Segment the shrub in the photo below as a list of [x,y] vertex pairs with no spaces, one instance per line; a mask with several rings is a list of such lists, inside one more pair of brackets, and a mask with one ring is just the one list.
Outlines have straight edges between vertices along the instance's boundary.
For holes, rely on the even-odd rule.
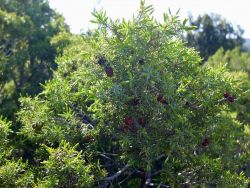
[[29,170],[28,169],[28,165],[27,163],[23,163],[21,159],[17,161],[13,160],[5,160],[5,162],[2,162],[1,160],[0,173],[0,185],[3,187],[27,187],[31,187],[33,183],[34,179],[33,173]]
[[[54,79],[45,84],[44,91],[34,98],[26,97],[21,98],[21,109],[18,114],[22,126],[19,131],[19,136],[34,144],[33,153],[26,158],[30,161],[35,160],[39,169],[47,169],[47,173],[36,173],[37,186],[44,184],[48,187],[62,186],[77,187],[81,186],[86,187],[90,186],[103,187],[116,186],[125,187],[179,187],[183,186],[206,187],[246,187],[248,179],[244,174],[244,169],[249,161],[248,136],[244,130],[244,126],[233,117],[228,110],[228,106],[235,102],[240,92],[236,82],[229,75],[224,67],[213,68],[199,66],[201,60],[197,53],[194,49],[187,48],[181,40],[181,32],[191,29],[178,19],[177,15],[164,14],[164,23],[159,23],[152,18],[153,7],[145,5],[143,0],[138,14],[130,21],[110,20],[104,12],[93,12],[95,18],[94,22],[98,24],[98,29],[75,45],[69,47],[64,51],[64,55],[57,58],[59,66],[54,75]],[[41,151],[45,144],[48,152]]]
[[91,174],[91,166],[86,164],[81,153],[75,150],[77,146],[71,147],[66,141],[62,141],[58,148],[54,149],[46,146],[46,150],[48,151],[50,155],[48,160],[42,162],[45,173],[43,180],[39,182],[37,186],[39,187],[43,185],[48,185],[45,187],[58,187],[56,186],[63,187],[92,187],[93,182],[94,178]]

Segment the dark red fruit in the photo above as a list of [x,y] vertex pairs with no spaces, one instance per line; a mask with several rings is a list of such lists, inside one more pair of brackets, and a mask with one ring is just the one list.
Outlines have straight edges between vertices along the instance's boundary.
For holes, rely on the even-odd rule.
[[163,94],[158,94],[157,97],[157,101],[161,102],[163,104],[168,104],[167,100],[164,98]]
[[130,116],[126,117],[125,116],[124,122],[125,124],[130,126],[134,124],[133,118]]
[[90,142],[94,141],[94,137],[91,135],[86,135],[84,138],[85,143],[86,142]]
[[228,93],[224,93],[224,97],[227,98],[231,95]]
[[112,67],[107,67],[106,66],[105,71],[108,77],[112,77],[114,74]]
[[234,102],[235,98],[235,97],[230,95],[230,96],[227,97],[227,100],[230,102]]
[[159,101],[163,99],[163,94],[158,94],[157,97],[157,101]]
[[138,105],[142,103],[141,99],[139,98],[134,98],[132,103],[134,104],[132,105]]
[[106,74],[108,77],[112,77],[113,75],[113,71],[112,67],[106,67],[105,70]]
[[139,125],[144,126],[145,124],[145,119],[143,118],[139,118],[138,121]]
[[202,142],[202,145],[205,147],[209,146],[211,144],[211,140],[209,138],[205,138]]
[[235,99],[236,98],[228,93],[224,93],[224,97],[228,100],[226,101],[233,102],[234,102]]

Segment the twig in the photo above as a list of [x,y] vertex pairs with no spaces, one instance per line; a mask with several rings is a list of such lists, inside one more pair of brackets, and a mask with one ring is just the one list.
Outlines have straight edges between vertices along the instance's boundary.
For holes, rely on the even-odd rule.
[[193,110],[200,110],[203,108],[200,106],[196,106],[196,105],[189,102],[186,102],[185,106],[188,107]]
[[113,180],[117,178],[125,172],[129,167],[128,163],[127,165],[126,165],[120,170],[113,175],[105,178],[102,180],[101,180],[102,182],[100,186],[99,181],[98,183],[100,188],[107,188]]
[[101,152],[97,151],[97,154],[103,154],[107,156],[115,157],[119,155],[118,154],[110,153]]
[[151,176],[155,176],[160,174],[162,172],[162,168],[161,170],[155,171],[154,174],[153,172]]
[[119,185],[120,187],[121,185],[122,184],[129,179],[130,179],[130,178],[135,172],[134,170],[132,173],[128,175],[128,176],[118,183]]
[[143,188],[149,188],[147,187],[154,185],[152,184],[151,183],[151,179],[152,181],[151,177],[151,173],[149,173],[151,172],[147,173],[146,178],[146,180],[143,186]]
[[85,112],[80,109],[79,109],[76,107],[72,105],[69,106],[79,115],[81,115],[82,120],[86,123],[91,125],[93,127],[95,124],[87,115]]
[[104,181],[109,181],[107,182],[112,181],[117,178],[126,171],[129,167],[128,163],[127,165],[126,165],[120,170],[113,175],[105,178]]
[[155,160],[156,161],[163,159],[165,156],[166,158],[165,154],[162,154],[158,156]]
[[99,154],[98,155],[106,159],[113,161],[114,160],[104,154],[101,153]]
[[225,98],[221,99],[216,102],[219,104],[221,104],[227,101],[227,99]]

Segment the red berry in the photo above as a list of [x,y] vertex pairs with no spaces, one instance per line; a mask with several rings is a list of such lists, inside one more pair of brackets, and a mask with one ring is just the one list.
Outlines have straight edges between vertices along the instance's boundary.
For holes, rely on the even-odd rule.
[[166,99],[162,99],[159,101],[163,104],[168,104],[167,100]]
[[157,101],[161,101],[163,98],[163,94],[158,94],[157,97]]
[[209,138],[205,138],[202,142],[202,145],[206,147],[207,146],[211,144],[211,140]]
[[134,124],[133,118],[130,116],[126,117],[125,117],[124,121],[126,125],[129,125],[130,126]]
[[230,95],[230,96],[227,97],[227,100],[230,102],[234,102],[235,98],[235,97]]
[[112,77],[113,75],[113,71],[112,67],[106,67],[105,70],[106,74],[108,77]]
[[91,135],[86,135],[84,138],[84,139],[86,142],[90,142],[94,141],[94,137]]
[[142,103],[141,99],[139,98],[134,98],[133,100],[133,104],[136,105],[138,105]]
[[163,94],[158,94],[157,97],[157,101],[161,102],[163,104],[168,104],[167,100],[164,98]]
[[231,95],[228,93],[224,93],[224,97],[227,98]]
[[143,118],[139,118],[138,121],[139,125],[144,126],[145,124],[145,119]]

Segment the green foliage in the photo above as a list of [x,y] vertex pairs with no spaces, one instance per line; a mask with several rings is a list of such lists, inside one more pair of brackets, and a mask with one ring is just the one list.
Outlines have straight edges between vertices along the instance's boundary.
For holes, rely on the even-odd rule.
[[4,118],[0,116],[0,153],[1,151],[0,156],[0,161],[6,154],[7,151],[8,153],[8,144],[9,142],[8,137],[11,132],[10,125],[11,127],[11,123],[6,121],[6,119],[4,119]]
[[14,153],[13,146],[11,146],[11,139],[9,139],[11,132],[11,122],[5,121],[7,120],[0,117],[0,183],[1,187],[31,187],[31,186],[33,182],[33,173],[29,170],[28,169],[28,163],[24,163],[23,164],[22,159],[17,160],[13,159],[9,160],[10,156]]
[[28,171],[26,171],[27,169],[28,164],[27,163],[23,163],[21,159],[17,161],[12,160],[8,160],[1,164],[0,169],[0,183],[2,187],[7,187],[5,188],[12,187],[20,187],[24,188],[27,187],[31,187],[33,183],[33,176],[32,172]]
[[75,150],[77,146],[71,147],[66,141],[62,141],[58,148],[54,149],[46,146],[46,150],[48,151],[50,155],[48,160],[41,162],[45,165],[43,167],[46,175],[45,175],[43,180],[38,184],[45,185],[50,185],[46,187],[58,187],[56,186],[63,187],[93,187],[93,182],[94,178],[91,174],[92,170],[90,165],[86,165],[83,157],[81,153]]
[[43,0],[26,0],[22,1],[16,0],[10,1],[4,0],[0,2],[0,44],[1,42],[0,51],[0,102],[1,106],[0,113],[9,118],[13,118],[18,106],[18,98],[22,95],[27,95],[25,94],[33,95],[39,93],[41,89],[40,83],[44,83],[48,79],[52,78],[52,70],[56,68],[56,65],[54,61],[56,54],[56,49],[50,43],[51,39],[60,32],[69,32],[69,28],[65,25],[63,17],[50,8],[48,2]]
[[190,24],[196,27],[196,29],[191,32],[188,33],[185,37],[187,41],[189,46],[194,47],[199,51],[201,56],[204,60],[205,61],[212,55],[222,46],[225,50],[232,49],[237,46],[242,46],[242,45],[244,41],[242,37],[243,31],[240,27],[234,28],[231,23],[227,21],[219,15],[213,14],[209,15],[205,14],[201,16],[198,16],[198,18],[194,20],[192,16],[189,18]]
[[[57,58],[58,68],[54,73],[53,79],[45,83],[43,91],[34,97],[24,97],[20,98],[21,108],[18,113],[19,126],[16,138],[21,144],[15,145],[13,151],[19,151],[23,148],[23,155],[12,156],[29,162],[28,167],[34,178],[32,187],[139,187],[180,187],[184,186],[201,187],[247,187],[248,179],[247,169],[249,162],[249,133],[242,124],[238,122],[228,109],[234,102],[233,96],[239,97],[240,88],[234,77],[229,75],[225,66],[219,66],[215,69],[210,67],[203,67],[199,66],[201,59],[195,50],[187,47],[181,39],[183,32],[188,31],[193,28],[186,26],[186,21],[179,20],[178,15],[164,14],[164,22],[160,23],[152,18],[153,6],[147,6],[141,0],[141,6],[137,15],[131,20],[110,20],[104,11],[92,13],[95,18],[93,22],[98,24],[98,28],[87,35],[71,37],[64,41],[60,39],[63,34],[51,42],[63,54]],[[231,99],[223,95],[227,91]],[[25,148],[32,146],[29,150]]]
[[232,75],[234,76],[237,81],[237,85],[241,88],[241,90],[239,94],[241,97],[239,97],[238,101],[236,104],[232,105],[232,110],[237,112],[237,118],[242,122],[248,124],[250,124],[250,107],[249,109],[250,103],[250,53],[246,52],[241,52],[239,47],[232,50],[229,50],[225,51],[221,48],[212,56],[211,56],[206,64],[215,67],[215,68],[221,65],[225,66],[230,70]]
[[248,73],[250,77],[250,53],[248,52],[242,52],[239,47],[238,47],[231,50],[228,50],[221,48],[212,56],[209,58],[208,63],[209,64],[213,66],[217,66],[221,63],[226,64],[227,68],[231,70],[232,71],[243,71]]

